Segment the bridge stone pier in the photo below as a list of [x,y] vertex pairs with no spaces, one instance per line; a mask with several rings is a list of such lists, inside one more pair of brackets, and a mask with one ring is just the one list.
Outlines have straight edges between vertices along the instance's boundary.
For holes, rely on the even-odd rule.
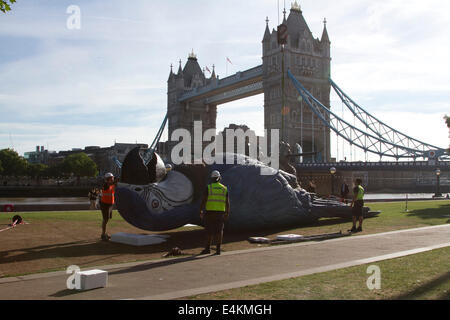
[[[312,162],[326,162],[330,160],[330,130],[318,119],[301,99],[291,82],[286,79],[288,68],[325,106],[330,107],[330,85],[329,81],[331,60],[330,53],[330,42],[325,21],[321,39],[314,38],[303,16],[300,6],[295,1],[287,18],[285,11],[283,22],[288,28],[287,44],[283,46],[278,45],[276,29],[270,30],[268,18],[262,42],[262,64],[222,79],[217,76],[214,68],[211,76],[207,77],[201,67],[195,54],[191,53],[183,68],[181,60],[177,74],[171,69],[168,81],[168,99],[169,139],[176,129],[187,129],[193,135],[194,121],[203,121],[203,130],[216,129],[217,109],[219,105],[259,94],[264,94],[264,129],[279,129],[282,140],[294,147],[298,144],[304,152],[317,152],[317,156],[305,160]],[[169,142],[168,149],[169,153],[177,142]]]

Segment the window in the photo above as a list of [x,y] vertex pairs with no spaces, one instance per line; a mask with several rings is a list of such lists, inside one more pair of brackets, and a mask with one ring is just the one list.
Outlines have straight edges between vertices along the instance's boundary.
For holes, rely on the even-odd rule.
[[273,99],[271,100],[281,97],[281,91],[279,87],[273,87],[270,91],[270,99]]
[[275,123],[276,125],[276,116],[275,114],[271,114],[270,119],[270,124],[274,125]]
[[301,49],[302,51],[306,51],[306,44],[305,40],[302,40],[301,43]]
[[169,121],[170,125],[172,128],[176,126],[178,121],[178,117],[177,116],[173,116],[169,118]]
[[278,61],[277,56],[273,56],[275,57],[272,57],[272,65],[276,65],[274,66],[278,65]]

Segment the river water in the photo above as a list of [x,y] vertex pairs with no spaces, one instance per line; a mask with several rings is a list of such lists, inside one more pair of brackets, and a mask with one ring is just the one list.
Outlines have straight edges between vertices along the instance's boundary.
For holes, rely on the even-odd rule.
[[[69,205],[74,204],[88,204],[89,200],[83,197],[79,198],[75,197],[69,197],[65,198],[0,198],[0,205],[10,204],[21,205],[34,205],[65,204]],[[366,194],[365,200],[396,200],[409,198],[410,199],[432,199],[435,194],[429,193],[413,193],[409,194],[403,193],[394,194],[390,193],[384,194]]]

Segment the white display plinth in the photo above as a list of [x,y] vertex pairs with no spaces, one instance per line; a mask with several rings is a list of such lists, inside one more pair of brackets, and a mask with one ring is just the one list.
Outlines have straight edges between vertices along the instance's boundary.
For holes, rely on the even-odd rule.
[[85,291],[99,288],[103,288],[107,286],[108,278],[108,273],[107,271],[97,270],[92,270],[90,271],[79,272],[75,275],[80,278],[79,279],[79,290]]

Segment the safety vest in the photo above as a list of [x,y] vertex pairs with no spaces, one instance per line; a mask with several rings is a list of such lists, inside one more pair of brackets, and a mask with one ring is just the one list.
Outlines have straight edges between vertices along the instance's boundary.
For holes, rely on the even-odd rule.
[[102,192],[101,202],[105,204],[113,205],[115,202],[114,196],[115,194],[115,185],[111,185],[113,186],[109,186],[107,190],[103,189]]
[[363,187],[362,186],[358,186],[358,189],[357,200],[364,200],[365,191]]
[[226,213],[227,191],[227,187],[219,183],[213,183],[208,186],[208,198],[206,204],[206,210],[209,211],[222,212]]

